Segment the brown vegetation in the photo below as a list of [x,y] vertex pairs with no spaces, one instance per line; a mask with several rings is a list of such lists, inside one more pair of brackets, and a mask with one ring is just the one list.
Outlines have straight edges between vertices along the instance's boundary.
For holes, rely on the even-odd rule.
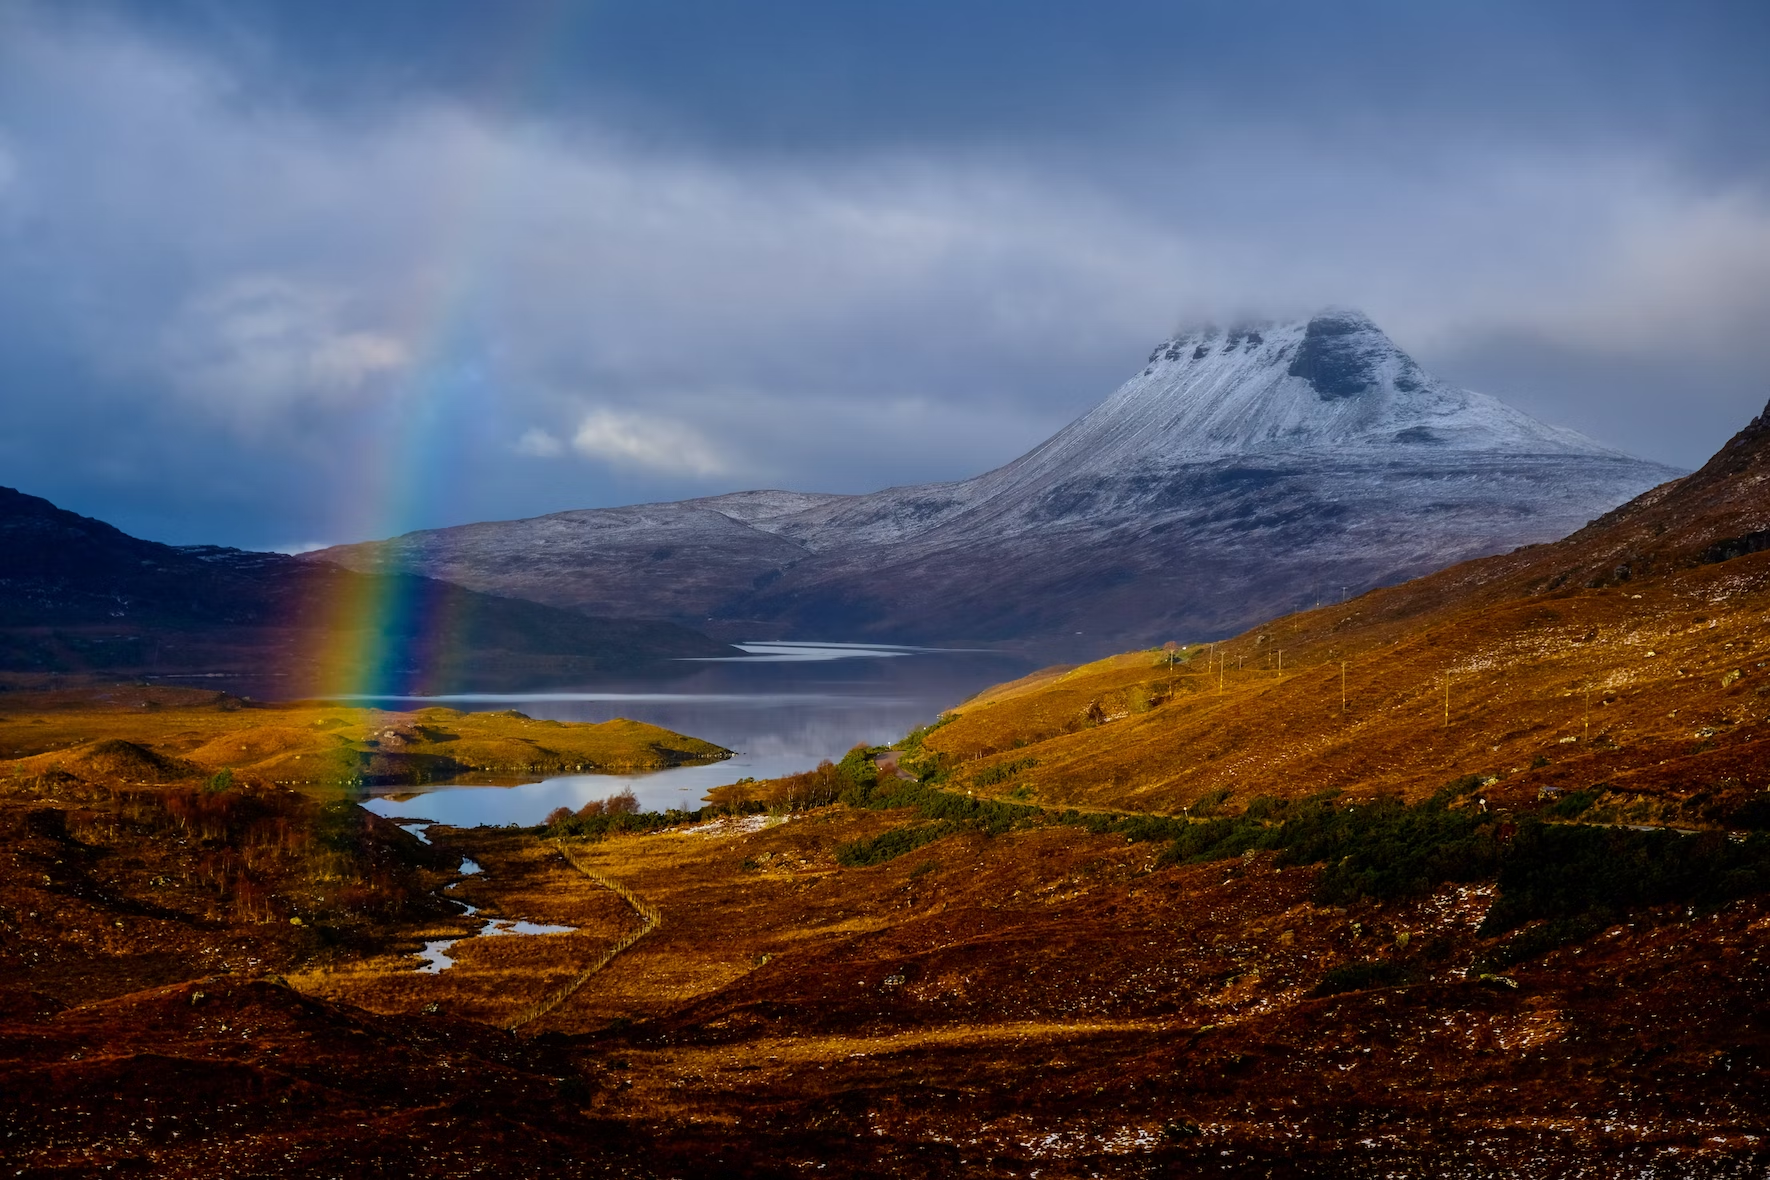
[[1126,655],[1000,687],[965,705],[925,743],[948,764],[980,772],[1035,751],[1040,765],[1016,780],[1041,802],[1177,812],[1201,800],[1343,789],[1350,797],[1425,796],[1451,777],[1472,773],[1491,780],[1489,804],[1527,811],[1561,790],[1597,789],[1604,813],[1626,821],[1720,828],[1770,788],[1765,619],[1770,616],[1770,552],[1754,551],[1748,540],[1770,525],[1770,508],[1757,489],[1766,460],[1764,428],[1756,424],[1699,473],[1654,492],[1564,541],[1472,563],[1349,602],[1283,618],[1221,643],[1191,648],[1179,669],[1165,652]]
[[[1117,1176],[1188,1175],[1745,1176],[1769,1166],[1770,897],[1764,872],[1766,718],[1763,622],[1770,614],[1770,562],[1757,475],[1770,445],[1756,426],[1706,470],[1568,539],[1276,622],[1175,664],[1162,652],[1041,674],[979,696],[876,770],[867,750],[795,780],[729,792],[777,812],[598,826],[574,816],[554,834],[434,829],[430,850],[376,820],[327,845],[323,805],[265,787],[208,792],[199,750],[225,736],[176,714],[119,710],[66,749],[43,747],[0,799],[12,859],[0,875],[0,918],[18,951],[0,965],[0,1067],[8,1158],[43,1171],[130,1166],[196,1175],[371,1174]],[[458,942],[455,969],[421,977],[410,954],[423,939],[467,932],[437,892],[500,914],[579,927],[573,934]],[[203,864],[233,847],[274,906],[312,896],[311,923],[275,922]],[[336,861],[282,855],[301,834]],[[287,972],[301,994],[251,977],[268,965]],[[495,1031],[546,1002],[521,1036]],[[455,885],[458,853],[487,871]],[[639,903],[657,924],[634,942]]]

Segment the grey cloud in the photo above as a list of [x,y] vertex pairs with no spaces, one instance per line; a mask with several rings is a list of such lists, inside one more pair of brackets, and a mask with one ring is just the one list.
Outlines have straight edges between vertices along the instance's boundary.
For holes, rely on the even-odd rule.
[[[1324,143],[1255,120],[1188,132],[1187,151],[1167,167],[1090,174],[1057,157],[984,158],[957,148],[751,158],[648,147],[583,118],[542,120],[429,98],[346,112],[278,104],[216,62],[139,39],[118,25],[14,21],[0,45],[0,145],[13,159],[11,184],[0,186],[0,305],[30,299],[71,355],[62,378],[85,386],[73,406],[133,405],[134,438],[117,439],[96,412],[84,428],[96,453],[135,456],[114,480],[170,507],[204,500],[225,541],[345,540],[364,531],[769,484],[842,491],[965,475],[1011,458],[1104,396],[1178,320],[1360,303],[1425,359],[1481,380],[1485,390],[1648,456],[1691,462],[1759,392],[1740,385],[1766,347],[1750,326],[1770,292],[1770,202],[1748,186],[1714,192],[1656,158],[1451,143],[1410,155],[1356,135]],[[1600,398],[1606,375],[1633,364],[1653,339],[1675,340],[1709,358],[1708,415],[1692,417],[1643,387],[1624,416]],[[421,446],[452,464],[448,493],[401,518],[361,516],[368,471],[405,461]],[[227,479],[141,470],[143,428],[208,452]],[[255,535],[236,522],[265,512]]]

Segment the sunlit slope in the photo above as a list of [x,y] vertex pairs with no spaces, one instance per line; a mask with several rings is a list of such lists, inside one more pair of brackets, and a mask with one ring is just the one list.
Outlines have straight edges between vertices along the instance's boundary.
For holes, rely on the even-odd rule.
[[295,785],[340,786],[374,782],[393,784],[458,779],[505,781],[546,773],[646,771],[730,757],[723,747],[648,724],[622,719],[593,724],[533,719],[516,712],[466,713],[441,707],[402,713],[317,703],[276,706],[243,705],[235,698],[185,690],[121,688],[109,693],[15,695],[0,722],[0,756],[12,761],[16,774],[35,775],[57,772],[87,782],[170,783],[226,772],[242,781]]
[[1334,787],[1355,796],[1397,792],[1415,799],[1459,775],[1491,777],[1490,802],[1528,808],[1558,790],[1604,788],[1601,803],[1619,818],[1707,827],[1723,822],[1770,783],[1763,625],[1770,616],[1770,554],[1760,552],[1770,520],[1766,426],[1759,418],[1697,473],[1645,495],[1561,542],[1469,563],[1343,604],[1284,617],[1211,648],[1188,648],[1177,668],[1163,652],[1138,653],[1002,686],[966,703],[924,745],[962,767],[956,778],[995,795],[1014,791],[1041,802],[1172,811],[1202,803],[1231,809],[1257,794],[1296,795]]

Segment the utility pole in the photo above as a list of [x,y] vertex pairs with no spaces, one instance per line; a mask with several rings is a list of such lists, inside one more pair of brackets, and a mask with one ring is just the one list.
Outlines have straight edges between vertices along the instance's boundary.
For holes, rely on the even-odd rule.
[[1282,649],[1278,649],[1277,654],[1277,673],[1279,678],[1282,679]]
[[1219,676],[1219,695],[1223,695],[1224,687],[1226,656],[1220,656],[1218,660]]

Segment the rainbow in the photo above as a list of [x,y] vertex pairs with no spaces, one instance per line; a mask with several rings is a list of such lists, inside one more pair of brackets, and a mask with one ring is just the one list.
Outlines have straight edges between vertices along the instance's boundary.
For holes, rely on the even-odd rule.
[[[411,342],[403,378],[378,425],[378,436],[390,441],[372,468],[361,473],[364,488],[349,519],[338,522],[341,534],[362,537],[390,537],[435,523],[439,508],[455,499],[468,472],[462,440],[491,427],[491,402],[477,358],[485,352],[478,333],[483,264],[499,247],[495,226],[499,205],[510,190],[506,160],[514,148],[485,137],[467,137],[466,155],[454,161],[459,182],[416,213],[430,220],[429,281],[416,282],[414,303],[401,318],[404,339]],[[340,577],[319,612],[315,683],[321,695],[402,695],[434,687],[434,671],[463,645],[457,599],[422,579],[397,575]],[[485,30],[486,60],[493,62],[476,97],[494,111],[519,113],[526,99],[544,96],[561,70],[563,49],[573,43],[573,22],[589,17],[589,7],[563,0],[500,10],[496,26]]]

